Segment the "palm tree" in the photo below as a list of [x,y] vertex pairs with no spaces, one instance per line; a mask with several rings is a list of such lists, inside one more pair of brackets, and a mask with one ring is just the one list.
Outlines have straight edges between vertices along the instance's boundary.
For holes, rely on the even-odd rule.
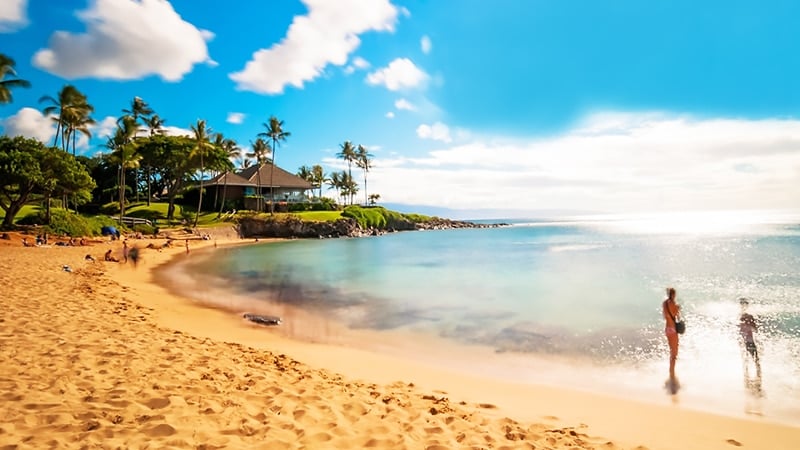
[[311,167],[307,165],[302,165],[298,170],[296,174],[299,177],[305,180],[305,181],[312,182],[312,178]]
[[149,130],[151,137],[160,134],[164,134],[164,127],[165,121],[157,114],[153,114],[145,119],[145,125]]
[[370,194],[369,197],[369,204],[371,205],[375,205],[380,198],[381,197],[380,194]]
[[203,188],[204,164],[204,155],[210,150],[214,148],[213,144],[209,140],[209,136],[211,132],[211,128],[207,128],[205,120],[198,119],[197,123],[190,127],[194,135],[193,138],[195,145],[191,153],[192,157],[199,156],[200,166],[199,189],[199,195],[198,206],[194,223],[194,227],[197,227],[200,212],[202,204]]
[[[220,133],[215,134],[215,145],[224,151],[229,161],[232,161],[238,158],[241,154],[241,150],[238,146],[235,140],[226,138]],[[220,203],[220,208],[218,217],[222,216],[227,194],[227,181],[228,179],[227,174],[230,170],[226,170],[226,174],[224,179],[222,199]]]
[[106,146],[112,153],[109,158],[109,162],[118,165],[119,187],[120,223],[125,214],[125,191],[126,187],[125,174],[126,169],[133,169],[137,168],[142,157],[136,150],[133,139],[138,128],[136,123],[132,117],[126,117],[118,126],[113,137],[108,138]]
[[122,111],[125,115],[132,116],[134,120],[138,122],[139,118],[142,117],[146,125],[147,119],[154,113],[153,109],[149,107],[149,106],[141,97],[136,96],[131,100],[131,105],[129,109],[123,109]]
[[[151,137],[165,133],[163,127],[166,122],[156,114],[153,114],[145,119],[145,124],[148,129]],[[147,193],[147,205],[150,206],[152,194],[151,189],[151,167],[149,163],[146,167]]]
[[[80,133],[89,138],[92,136],[89,127],[97,122],[86,114],[94,108],[87,104],[88,109],[82,109],[78,111],[81,114],[67,120],[67,129],[69,130],[68,134],[72,136],[72,153],[74,157],[76,153],[77,134]],[[68,141],[67,147],[69,147],[69,143]]]
[[368,151],[363,145],[358,145],[356,153],[356,161],[357,166],[363,170],[364,174],[364,178],[365,204],[368,204],[367,187],[367,174],[372,166],[372,155]]
[[346,172],[334,172],[328,180],[329,187],[334,189],[337,193],[337,197],[341,197],[342,180],[343,176],[342,175],[346,176]]
[[322,199],[322,185],[330,179],[327,178],[323,168],[321,165],[314,165],[312,168],[312,181],[319,189],[319,198]]
[[[30,83],[27,81],[22,79],[16,78],[17,75],[14,69],[15,61],[11,58],[4,54],[0,54],[0,104],[10,103],[13,99],[11,93],[11,88],[26,88],[30,87]],[[16,77],[12,79],[5,79],[8,74]]]
[[[355,148],[350,140],[346,141],[340,146],[341,150],[336,156],[340,158],[347,162],[348,168],[347,174],[352,178],[351,169],[352,164],[356,159],[356,155]],[[349,202],[352,204],[352,197]]]
[[252,151],[245,155],[249,158],[255,158],[257,166],[257,172],[256,170],[258,195],[257,200],[257,208],[260,213],[263,209],[262,204],[263,201],[261,181],[261,168],[263,164],[265,164],[268,159],[267,157],[272,151],[269,144],[263,139],[259,137],[256,141],[251,143]]
[[275,156],[278,145],[279,142],[284,141],[291,136],[291,133],[283,130],[284,121],[279,120],[276,116],[271,116],[268,123],[263,124],[267,131],[258,134],[260,136],[272,139],[272,164],[270,170],[270,213],[274,215],[274,194],[273,177],[275,162]]
[[58,145],[58,139],[62,138],[62,150],[68,151],[69,136],[75,131],[75,127],[87,120],[89,115],[95,109],[87,103],[87,97],[75,87],[71,85],[65,85],[59,92],[56,98],[49,96],[44,96],[40,98],[40,102],[49,102],[50,106],[45,107],[42,112],[46,115],[51,115],[58,114],[52,119],[58,123],[53,145],[54,147]]

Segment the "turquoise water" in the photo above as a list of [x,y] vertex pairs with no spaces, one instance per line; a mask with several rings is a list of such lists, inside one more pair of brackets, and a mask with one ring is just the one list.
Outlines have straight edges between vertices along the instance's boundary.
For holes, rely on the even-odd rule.
[[[779,223],[741,223],[734,227],[659,227],[650,222],[623,220],[583,221],[515,223],[508,227],[398,233],[361,239],[301,240],[215,250],[213,259],[189,261],[182,269],[184,273],[242,297],[302,308],[354,329],[433,335],[463,346],[466,355],[470,346],[488,346],[499,354],[514,355],[514,361],[554,358],[592,368],[591,381],[574,374],[568,378],[578,387],[603,384],[634,393],[653,391],[666,374],[666,350],[660,306],[666,286],[675,286],[689,327],[682,340],[678,369],[684,395],[700,407],[736,409],[732,397],[749,412],[797,420],[800,412],[800,225]],[[741,355],[736,326],[742,297],[750,298],[749,310],[759,321],[760,369]],[[530,379],[530,363],[497,370],[507,378]],[[224,306],[238,311],[236,303]]]

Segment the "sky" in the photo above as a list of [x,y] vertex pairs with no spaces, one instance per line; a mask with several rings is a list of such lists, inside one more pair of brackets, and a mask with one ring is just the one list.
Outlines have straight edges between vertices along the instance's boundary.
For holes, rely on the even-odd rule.
[[[537,212],[616,213],[727,210],[800,210],[800,3],[790,0],[739,1],[543,0],[317,0],[256,2],[249,0],[1,0],[0,5],[0,51],[15,59],[18,76],[31,82],[32,88],[13,90],[14,102],[0,106],[1,131],[51,141],[56,125],[42,114],[41,96],[54,95],[66,84],[74,84],[95,108],[92,139],[82,139],[77,152],[90,156],[100,152],[117,119],[135,96],[143,98],[167,123],[170,133],[182,134],[200,118],[247,150],[273,114],[292,135],[275,151],[276,164],[294,173],[302,165],[321,164],[328,173],[347,168],[335,155],[345,140],[366,146],[375,159],[367,178],[367,193],[380,195],[380,203],[464,211],[490,210],[501,215],[535,216]],[[355,175],[364,195],[362,172]]]

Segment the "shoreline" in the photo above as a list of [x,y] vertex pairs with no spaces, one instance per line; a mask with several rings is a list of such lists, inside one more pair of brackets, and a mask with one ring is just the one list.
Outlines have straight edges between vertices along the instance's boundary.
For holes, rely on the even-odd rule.
[[[548,397],[541,391],[555,391],[555,397],[561,399],[574,396],[581,405],[587,400],[598,403],[621,402],[628,408],[631,416],[639,414],[638,407],[664,409],[659,414],[672,410],[691,415],[710,416],[725,420],[761,423],[794,429],[800,434],[800,425],[768,417],[751,416],[740,413],[723,414],[713,409],[691,409],[678,405],[677,400],[665,395],[654,395],[645,400],[637,400],[625,395],[612,395],[590,388],[566,387],[555,382],[525,383],[509,379],[503,380],[489,374],[468,374],[457,368],[448,368],[436,363],[436,357],[430,357],[427,361],[402,357],[402,351],[382,355],[376,352],[381,347],[374,344],[370,346],[359,343],[358,339],[369,339],[373,333],[347,330],[342,326],[325,321],[326,336],[348,334],[344,340],[316,339],[312,336],[288,337],[280,330],[285,324],[275,328],[255,326],[256,333],[266,333],[283,347],[291,347],[292,355],[303,355],[300,359],[316,367],[324,367],[350,377],[360,377],[365,375],[372,381],[391,383],[395,379],[389,374],[402,373],[401,379],[416,378],[413,382],[417,385],[428,385],[433,390],[439,390],[446,386],[453,392],[450,380],[458,380],[458,384],[474,387],[461,393],[469,401],[480,403],[484,402],[474,391],[486,390],[487,383],[492,386],[490,397],[504,398],[503,406],[495,405],[500,413],[507,410],[508,414],[531,421],[545,417],[568,417],[571,412],[563,411],[556,415],[543,411],[539,414],[534,413],[514,396],[506,396],[509,390],[526,392],[535,397]],[[308,320],[312,323],[320,318],[302,309],[284,305],[276,305],[285,311],[289,309],[296,322]],[[383,368],[358,365],[354,370],[347,357],[362,359],[378,358]],[[252,330],[254,326],[238,319],[232,310],[218,310],[224,315],[231,315],[237,327],[245,327]],[[384,341],[382,346],[403,346],[404,332]],[[489,359],[497,355],[491,347],[476,346],[476,352]],[[200,308],[207,307],[176,292],[169,292],[172,296]],[[448,351],[464,350],[462,345],[446,342],[444,355]],[[285,240],[278,238],[268,238],[258,241],[257,246]],[[220,248],[230,245],[253,245],[253,241],[222,243]],[[443,339],[429,336],[429,344],[441,347]],[[163,265],[173,264],[181,255],[176,255],[174,259],[164,260]],[[578,414],[575,420],[586,421],[586,416]],[[431,381],[419,374],[429,373],[432,377]],[[564,366],[564,362],[550,362],[554,366]],[[248,345],[262,345],[253,343],[247,335]],[[207,245],[203,252],[214,252]],[[385,332],[374,332],[385,338]],[[591,415],[591,419],[601,420]],[[568,426],[566,421],[560,425]],[[269,315],[271,310],[264,310]]]
[[[490,344],[465,341],[428,330],[409,328],[378,329],[344,324],[340,316],[326,312],[320,304],[318,296],[329,291],[319,286],[311,293],[278,280],[276,290],[259,290],[256,295],[247,290],[232,288],[230,279],[217,278],[207,267],[200,268],[179,259],[166,264],[154,281],[175,295],[206,306],[217,307],[236,317],[249,313],[281,316],[284,320],[282,325],[265,329],[265,333],[300,342],[361,350],[369,354],[378,354],[420,364],[428,370],[437,369],[493,381],[523,385],[546,386],[633,401],[650,405],[675,405],[679,408],[742,419],[753,419],[791,426],[800,426],[800,412],[790,400],[781,401],[773,389],[763,398],[748,385],[743,386],[737,371],[733,377],[728,367],[720,373],[698,373],[703,366],[695,356],[684,357],[679,374],[683,387],[676,398],[666,394],[666,362],[661,359],[645,361],[611,361],[577,353],[561,354],[501,350]],[[213,258],[214,248],[196,256]],[[191,286],[203,282],[204,290],[198,293]],[[264,283],[256,283],[259,289],[264,289]],[[279,297],[283,300],[273,300],[271,296]],[[201,267],[208,264],[200,260]]]
[[[494,445],[522,446],[523,441],[503,441],[515,432],[529,429],[528,439],[533,441],[531,429],[537,429],[542,436],[556,440],[546,445],[552,448],[636,448],[664,449],[673,448],[730,448],[735,442],[746,448],[792,448],[800,439],[800,428],[752,418],[744,419],[715,415],[667,405],[657,405],[553,387],[504,382],[454,372],[420,363],[358,349],[290,340],[222,311],[201,306],[155,283],[153,276],[157,269],[185,252],[182,247],[159,252],[147,250],[139,267],[135,271],[130,265],[81,262],[83,248],[35,249],[2,249],[3,285],[15,287],[8,297],[20,302],[30,290],[20,285],[32,283],[24,271],[57,271],[65,253],[80,277],[86,277],[89,287],[100,282],[105,294],[126,298],[131,309],[148,311],[142,320],[126,321],[133,328],[145,326],[155,338],[189,339],[198,346],[193,351],[207,352],[224,346],[235,360],[254,352],[275,352],[314,369],[307,370],[315,388],[329,384],[331,379],[345,379],[338,389],[344,391],[348,385],[360,383],[371,388],[373,384],[385,384],[380,388],[394,392],[389,397],[398,398],[402,391],[414,399],[405,406],[388,401],[380,402],[418,418],[425,414],[425,423],[445,418],[428,413],[431,409],[446,404],[448,409],[457,410],[476,421],[440,423],[441,431],[422,431],[409,443],[387,442],[380,448],[419,447],[424,443],[446,447],[458,444],[453,440],[463,432],[467,438],[491,435]],[[96,289],[78,292],[77,303],[102,300],[105,296]],[[48,273],[47,277],[57,277],[50,288],[70,292],[74,286],[64,285],[66,273]],[[322,403],[329,409],[343,407],[348,398],[322,398]],[[71,330],[61,324],[56,335],[78,339],[81,329]],[[6,418],[23,414],[7,402],[0,409]],[[0,442],[11,442],[14,431],[0,425]],[[214,246],[214,240],[193,244],[192,250]],[[3,324],[13,326],[16,316],[3,313]],[[17,267],[23,258],[31,258],[36,267]],[[356,446],[368,442],[360,436],[349,442]],[[4,335],[3,340],[15,339],[22,330]],[[15,363],[26,349],[23,344],[12,359]],[[141,348],[131,348],[129,353],[146,352],[147,345]],[[283,384],[274,379],[260,388]],[[456,431],[449,441],[442,433]],[[102,273],[83,273],[96,269],[99,264]],[[191,374],[185,373],[183,383],[191,381]],[[321,406],[311,397],[311,408]],[[35,260],[46,251],[44,261]],[[233,239],[229,244],[248,243]],[[105,248],[111,244],[102,243],[94,246]],[[258,371],[273,372],[269,366]],[[378,417],[373,427],[382,423]],[[11,378],[4,372],[4,381]],[[235,370],[222,367],[217,370]]]

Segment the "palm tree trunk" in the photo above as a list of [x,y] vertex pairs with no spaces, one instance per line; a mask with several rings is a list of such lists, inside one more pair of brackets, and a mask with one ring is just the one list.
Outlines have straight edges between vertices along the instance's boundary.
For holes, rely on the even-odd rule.
[[[214,191],[215,192],[213,206],[213,210],[216,210],[218,199],[219,190],[218,189],[218,184]],[[217,170],[217,174],[219,173]]]
[[365,206],[368,205],[367,185],[367,176],[365,171],[364,177],[365,189],[364,188],[365,196]]
[[119,193],[120,215],[119,222],[122,223],[122,219],[124,216],[125,211],[125,206],[124,201],[125,197],[124,193],[125,189],[125,173],[124,166],[121,164],[119,169],[120,173],[119,178],[120,184],[119,188],[120,192]]
[[260,175],[261,164],[259,161],[258,165],[257,176],[257,190],[258,188],[257,197],[257,209],[259,213],[263,212],[262,201],[263,200],[262,193],[262,187]]
[[221,217],[222,213],[223,212],[226,199],[227,189],[227,172],[226,172],[224,181],[223,188],[222,200],[220,204],[220,207],[218,217]]
[[51,214],[51,196],[49,192],[46,195],[46,203],[45,222],[46,224],[50,224]]
[[57,147],[58,145],[58,141],[61,131],[61,120],[59,120],[57,124],[57,129],[54,138],[53,147]]
[[276,159],[276,154],[277,152],[275,135],[273,133],[272,159],[270,173],[270,215],[274,214],[274,187],[273,176]]
[[147,207],[151,206],[151,179],[150,166],[148,165],[146,169],[147,183]]
[[201,169],[199,181],[199,195],[198,206],[194,223],[194,227],[196,228],[198,224],[200,211],[201,209],[203,193],[203,175],[204,169],[202,152],[200,158],[201,165]]

